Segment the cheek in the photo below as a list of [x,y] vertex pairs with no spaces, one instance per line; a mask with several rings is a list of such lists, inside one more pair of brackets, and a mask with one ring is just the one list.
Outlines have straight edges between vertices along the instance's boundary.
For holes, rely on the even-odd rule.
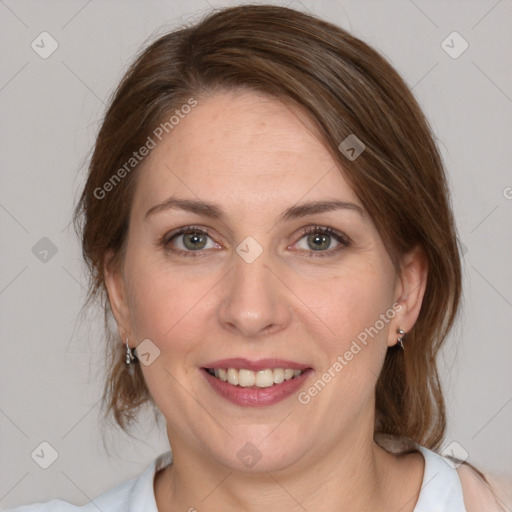
[[315,333],[315,339],[319,354],[316,379],[302,394],[299,401],[306,404],[320,396],[316,407],[323,407],[328,411],[337,410],[344,411],[344,415],[332,419],[332,426],[334,430],[343,428],[347,418],[372,408],[376,382],[386,355],[390,326],[395,314],[393,303],[393,273],[389,273],[379,265],[354,265],[351,271],[344,272],[329,280],[326,286],[327,292],[310,294],[310,300],[319,306],[315,311],[324,327]]
[[153,263],[150,258],[142,261],[135,256],[131,263],[126,267],[131,325],[135,336],[140,340],[148,338],[162,348],[168,340],[172,340],[174,348],[178,348],[183,335],[187,333],[184,337],[189,339],[193,337],[193,329],[200,325],[197,321],[192,321],[201,311],[208,302],[204,292],[214,285],[212,278],[197,279],[191,278],[178,269],[159,263]]
[[[380,260],[370,261],[355,257],[346,260],[341,270],[330,274],[328,278],[319,279],[305,286],[304,280],[296,283],[297,295],[302,298],[314,314],[318,328],[317,335],[327,346],[329,352],[347,349],[351,342],[357,339],[364,340],[366,334],[368,339],[386,339],[390,321],[394,315],[392,308],[393,297],[394,271]],[[381,320],[383,314],[385,319]],[[368,335],[369,330],[372,335]]]

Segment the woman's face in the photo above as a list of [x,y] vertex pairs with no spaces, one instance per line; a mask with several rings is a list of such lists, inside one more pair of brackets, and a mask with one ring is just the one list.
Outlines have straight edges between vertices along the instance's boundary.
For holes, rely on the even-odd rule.
[[[187,451],[235,469],[271,471],[310,463],[313,458],[352,448],[372,435],[374,426],[374,390],[388,345],[396,344],[396,330],[407,319],[399,308],[404,289],[374,225],[331,156],[304,120],[276,100],[241,91],[217,93],[200,101],[149,154],[141,171],[132,205],[126,255],[121,272],[107,275],[110,298],[121,331],[127,333],[132,347],[146,340],[138,351],[144,376],[153,398],[165,418],[175,459]],[[289,370],[303,370],[299,376],[280,382],[291,375]],[[335,200],[338,206],[324,207]]]

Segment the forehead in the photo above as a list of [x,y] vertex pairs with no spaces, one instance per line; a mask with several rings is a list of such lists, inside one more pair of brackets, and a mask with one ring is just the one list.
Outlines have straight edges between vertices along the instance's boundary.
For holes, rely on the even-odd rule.
[[186,115],[156,145],[144,163],[135,196],[134,209],[144,210],[172,195],[204,199],[224,204],[229,212],[230,204],[237,213],[256,207],[279,210],[300,200],[339,199],[360,203],[341,173],[339,165],[321,141],[311,121],[303,114],[273,98],[246,91],[231,91],[214,94],[198,100],[197,105]]

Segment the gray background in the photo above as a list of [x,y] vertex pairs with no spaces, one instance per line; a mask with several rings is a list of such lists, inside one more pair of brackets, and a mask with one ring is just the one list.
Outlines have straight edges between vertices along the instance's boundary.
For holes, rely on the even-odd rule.
[[[81,504],[116,484],[141,473],[151,459],[168,448],[165,432],[153,427],[149,413],[132,439],[117,431],[106,432],[108,454],[102,442],[97,406],[101,391],[101,318],[92,311],[81,323],[78,315],[85,296],[85,275],[77,239],[69,225],[74,204],[84,176],[84,169],[107,99],[141,44],[215,7],[238,3],[210,1],[22,1],[0,0],[0,34],[2,57],[0,69],[1,149],[0,217],[3,249],[0,276],[1,331],[0,385],[0,504],[5,507],[57,497]],[[512,138],[511,0],[450,1],[296,1],[278,3],[310,11],[344,27],[380,50],[407,80],[425,110],[439,141],[453,191],[453,202],[464,255],[464,306],[457,328],[452,334],[440,362],[448,402],[449,426],[446,446],[463,455],[483,470],[512,473],[512,345],[510,336],[512,312],[512,174],[510,170]],[[45,60],[30,47],[42,31],[48,31],[60,46]],[[45,440],[59,456],[47,470],[41,468],[30,455]],[[441,43],[456,30],[470,45],[457,59],[447,54]],[[451,38],[445,42],[459,52],[463,41]],[[46,236],[57,249],[56,254],[40,252],[49,246]]]

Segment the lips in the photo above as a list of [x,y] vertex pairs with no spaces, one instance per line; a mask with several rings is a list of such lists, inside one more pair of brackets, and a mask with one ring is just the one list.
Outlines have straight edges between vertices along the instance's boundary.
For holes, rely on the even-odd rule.
[[262,406],[274,404],[293,394],[312,371],[308,366],[297,362],[275,359],[267,359],[255,361],[239,358],[214,361],[202,367],[203,373],[212,387],[219,395],[240,406]]
[[233,368],[238,370],[243,369],[247,369],[255,371],[261,370],[278,368],[304,370],[308,368],[308,365],[293,361],[274,358],[269,359],[251,360],[243,358],[232,358],[228,359],[225,359],[214,361],[203,366],[206,368]]

